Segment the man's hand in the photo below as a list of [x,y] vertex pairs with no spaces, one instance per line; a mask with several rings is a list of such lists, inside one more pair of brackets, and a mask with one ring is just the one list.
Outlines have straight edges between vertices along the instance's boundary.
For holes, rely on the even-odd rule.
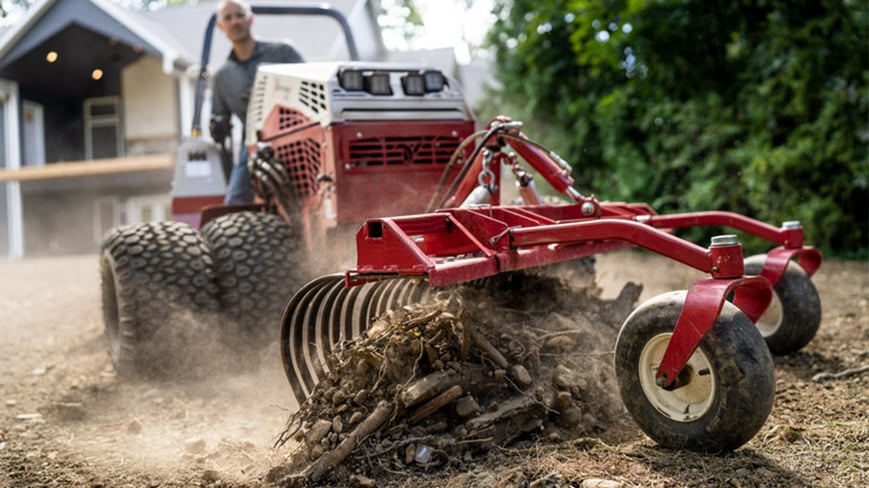
[[214,141],[222,144],[229,135],[230,137],[232,125],[228,117],[222,116],[213,116],[210,118],[209,129],[210,133]]

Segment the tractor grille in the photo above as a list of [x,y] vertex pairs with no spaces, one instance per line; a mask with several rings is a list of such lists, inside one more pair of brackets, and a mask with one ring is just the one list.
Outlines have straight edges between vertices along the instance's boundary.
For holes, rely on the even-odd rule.
[[317,114],[321,112],[325,112],[327,108],[326,103],[326,91],[324,85],[320,83],[314,83],[307,81],[302,81],[300,88],[299,99],[301,103]]
[[320,167],[320,145],[314,140],[310,138],[293,142],[280,146],[276,150],[277,159],[282,162],[289,176],[297,196],[302,197],[313,194],[317,188],[316,178]]
[[418,136],[414,137],[384,137],[370,138],[352,141],[349,146],[349,163],[351,167],[391,166],[400,165],[423,165],[446,164],[460,143],[456,138],[432,136]]
[[309,123],[309,119],[300,112],[296,110],[283,107],[279,107],[279,131],[283,133],[284,132]]

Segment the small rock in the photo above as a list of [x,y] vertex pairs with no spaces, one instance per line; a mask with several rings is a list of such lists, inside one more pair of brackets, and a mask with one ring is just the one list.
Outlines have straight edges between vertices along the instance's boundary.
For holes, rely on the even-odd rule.
[[37,367],[39,368],[34,368],[31,373],[34,376],[42,376],[46,374],[50,368],[42,367]]
[[457,415],[463,418],[465,418],[476,414],[481,410],[478,403],[473,396],[466,396],[456,400],[455,406]]
[[536,480],[532,482],[527,486],[530,488],[557,488],[568,487],[571,485],[567,481],[562,475],[558,474],[551,474]]
[[566,389],[570,387],[573,382],[574,372],[568,368],[562,365],[558,365],[555,370],[552,377],[553,384],[562,389]]
[[525,367],[521,365],[514,365],[510,367],[509,372],[511,377],[515,383],[520,389],[524,389],[531,385],[533,381],[531,376]]
[[360,405],[364,405],[368,397],[368,391],[365,389],[360,389],[354,396],[353,401],[355,404]]
[[580,425],[583,419],[583,415],[581,410],[575,406],[569,406],[562,411],[560,419],[560,423],[565,426],[568,427]]
[[142,432],[143,428],[141,423],[138,419],[134,419],[128,423],[126,429],[128,433],[133,434],[138,434]]
[[580,485],[580,488],[623,488],[623,483],[617,481],[611,480],[592,478],[588,478],[590,479],[583,480]]
[[358,411],[354,411],[351,415],[348,421],[349,425],[355,425],[359,423],[363,418],[363,414],[362,413]]
[[310,451],[310,459],[316,459],[323,455],[325,451],[324,447],[323,447],[319,445],[312,447]]
[[38,413],[28,413],[24,414],[19,414],[15,416],[16,421],[17,420],[37,420],[42,418],[42,414]]
[[311,446],[319,444],[324,437],[332,430],[332,422],[322,419],[320,419],[311,427],[305,440],[307,446]]
[[506,377],[506,371],[502,369],[497,369],[493,371],[492,376],[493,374],[493,379],[498,382],[503,382]]
[[209,470],[205,470],[202,474],[203,481],[211,483],[215,482],[220,480],[220,475],[216,470],[210,469]]
[[405,464],[411,464],[414,460],[416,456],[416,451],[417,451],[415,443],[410,443],[405,448]]
[[333,417],[332,426],[332,431],[336,433],[340,433],[344,431],[344,426],[343,421],[340,415]]
[[72,421],[85,419],[86,411],[81,403],[71,402],[59,402],[54,404],[55,411],[58,417],[62,421]]
[[342,404],[346,399],[346,394],[345,392],[341,390],[337,390],[332,396],[332,402],[333,406],[336,406]]
[[375,480],[361,475],[351,475],[349,479],[350,483],[355,483],[355,485],[363,488],[372,488],[377,486]]
[[193,454],[199,454],[205,451],[206,445],[205,441],[200,437],[194,437],[187,439],[184,443],[184,449],[186,453]]
[[571,337],[564,335],[556,336],[551,338],[545,342],[545,347],[552,349],[563,351],[574,349],[576,345],[575,341]]
[[10,399],[5,401],[5,405],[8,407],[14,407],[17,403],[17,401],[12,399]]

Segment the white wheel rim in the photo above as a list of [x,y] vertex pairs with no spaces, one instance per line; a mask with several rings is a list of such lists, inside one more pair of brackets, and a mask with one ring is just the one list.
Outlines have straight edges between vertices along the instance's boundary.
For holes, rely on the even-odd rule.
[[769,306],[757,321],[756,326],[764,338],[771,336],[778,331],[782,324],[783,318],[783,309],[781,301],[776,293],[773,293],[773,296]]
[[672,335],[671,333],[664,333],[654,337],[647,342],[641,352],[639,360],[639,378],[642,389],[647,399],[660,413],[677,422],[691,422],[703,416],[711,407],[716,394],[717,385],[715,376],[708,359],[699,347],[688,360],[685,369],[680,376],[683,385],[671,391],[659,387],[656,382],[656,374]]

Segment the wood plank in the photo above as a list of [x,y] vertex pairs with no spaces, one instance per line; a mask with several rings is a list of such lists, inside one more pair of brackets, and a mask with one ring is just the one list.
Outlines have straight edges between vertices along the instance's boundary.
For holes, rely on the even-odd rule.
[[78,161],[48,164],[36,167],[23,167],[16,170],[0,169],[0,181],[30,181],[55,179],[141,172],[173,170],[175,164],[174,155],[170,154],[153,155],[86,161]]

